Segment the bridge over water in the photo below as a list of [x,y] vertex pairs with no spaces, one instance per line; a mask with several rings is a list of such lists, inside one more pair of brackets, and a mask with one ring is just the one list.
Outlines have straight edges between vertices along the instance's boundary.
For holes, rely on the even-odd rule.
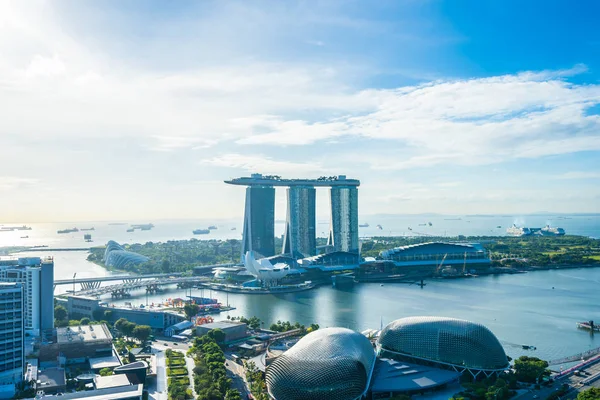
[[100,288],[103,282],[117,281],[121,281],[125,283],[136,283],[147,280],[174,277],[178,277],[182,275],[182,273],[171,273],[167,274],[158,274],[136,275],[116,275],[100,277],[80,278],[68,279],[54,280],[54,287],[61,285],[74,285],[79,284],[85,290]]
[[600,354],[600,347],[598,348],[592,349],[585,352],[580,353],[570,356],[548,361],[548,365],[556,365],[574,362],[580,361],[584,361],[593,357]]
[[176,284],[185,287],[189,287],[197,283],[210,281],[209,277],[198,276],[186,277],[176,277],[170,274],[167,277],[144,280],[139,279],[123,281],[123,283],[119,284],[103,286],[90,287],[86,289],[78,291],[73,294],[76,296],[88,296],[95,297],[111,293],[110,294],[114,297],[125,297],[132,290],[143,288],[145,287],[147,292],[156,292],[160,286]]

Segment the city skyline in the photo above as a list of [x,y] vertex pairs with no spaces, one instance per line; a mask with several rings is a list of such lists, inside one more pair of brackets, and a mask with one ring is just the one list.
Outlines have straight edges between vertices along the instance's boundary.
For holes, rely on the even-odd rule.
[[[236,218],[241,215],[239,196],[221,181],[252,172],[313,177],[344,173],[362,179],[360,201],[362,213],[523,214],[534,212],[600,212],[600,84],[599,32],[594,26],[600,5],[586,0],[577,7],[564,7],[562,2],[520,4],[514,1],[492,4],[473,2],[468,8],[446,1],[355,3],[328,1],[311,6],[298,1],[275,5],[265,1],[201,2],[77,2],[41,1],[0,3],[0,105],[4,111],[0,124],[0,146],[3,150],[3,168],[0,174],[0,221],[7,223],[136,219]],[[284,195],[276,197],[276,210],[286,208]]]

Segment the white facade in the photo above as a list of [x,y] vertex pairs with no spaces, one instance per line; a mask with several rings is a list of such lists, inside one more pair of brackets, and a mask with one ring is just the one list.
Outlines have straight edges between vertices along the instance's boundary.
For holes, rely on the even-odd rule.
[[253,252],[249,251],[244,255],[244,265],[249,273],[259,280],[265,282],[272,282],[283,278],[289,273],[290,268],[287,264],[279,263],[273,266],[268,259],[264,258],[257,261],[254,257]]
[[[46,328],[53,328],[53,273],[46,276],[43,275],[42,268],[49,268],[53,269],[53,264],[49,262],[46,266],[39,257],[32,257],[28,258],[19,258],[16,262],[11,265],[0,265],[0,282],[5,282],[18,283],[22,285],[24,294],[24,307],[23,314],[25,325],[25,329],[27,333],[38,337],[42,328],[42,313],[45,312],[49,314],[47,319],[52,320]],[[46,298],[41,298],[44,294]]]

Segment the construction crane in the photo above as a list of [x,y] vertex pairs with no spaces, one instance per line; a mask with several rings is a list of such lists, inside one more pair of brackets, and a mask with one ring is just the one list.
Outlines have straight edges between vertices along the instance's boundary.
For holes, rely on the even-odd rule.
[[442,267],[445,260],[448,254],[446,252],[443,257],[441,261],[436,270],[436,274],[439,274],[441,267]]

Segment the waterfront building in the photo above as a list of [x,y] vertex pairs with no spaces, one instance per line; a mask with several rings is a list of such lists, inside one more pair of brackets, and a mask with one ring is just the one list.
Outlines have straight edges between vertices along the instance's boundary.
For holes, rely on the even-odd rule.
[[284,254],[288,254],[302,258],[316,255],[316,188],[308,186],[292,186],[287,189],[287,213],[282,252]]
[[356,278],[361,281],[376,280],[394,275],[403,274],[407,276],[420,277],[432,275],[450,278],[480,273],[484,273],[490,269],[491,261],[488,253],[480,243],[429,242],[398,247],[380,252],[380,260],[370,260],[362,262]]
[[246,192],[244,222],[242,244],[242,255],[249,251],[255,251],[265,258],[275,254],[274,233],[275,207],[275,189],[271,186],[248,186]]
[[330,189],[331,207],[331,221],[327,244],[332,247],[334,251],[352,252],[359,253],[358,226],[358,190],[356,186],[335,186]]
[[118,268],[123,268],[129,265],[136,265],[141,264],[149,260],[149,258],[140,254],[133,252],[125,250],[121,245],[111,239],[108,243],[107,243],[103,260],[106,266]]
[[276,400],[319,400],[327,398],[331,400],[349,400],[360,399],[367,393],[376,359],[375,353],[369,340],[361,334],[345,328],[324,328],[310,333],[301,339],[289,350],[274,360],[266,369],[266,382],[269,395]]
[[9,282],[20,283],[23,287],[25,304],[24,305],[24,311],[25,329],[27,333],[38,337],[42,331],[49,332],[54,328],[54,263],[52,258],[41,259],[40,257],[24,257],[0,260],[0,282]]
[[80,296],[67,296],[67,309],[69,314],[77,318],[81,318],[86,317],[94,319],[94,312],[103,312],[110,311],[107,321],[112,323],[121,318],[124,318],[139,325],[148,325],[156,332],[162,334],[165,329],[181,321],[185,320],[186,317],[173,311],[166,311],[150,308],[142,308],[109,306],[105,304],[101,304],[100,300],[92,297]]
[[442,369],[452,370],[461,373],[467,372],[476,378],[480,373],[487,377],[501,373],[509,367],[509,362],[502,346],[494,334],[483,325],[464,320],[441,317],[408,317],[394,321],[386,326],[379,335],[377,342],[378,356],[418,364],[423,364]]
[[336,251],[358,252],[358,187],[361,182],[355,179],[349,179],[344,175],[311,179],[283,179],[278,176],[264,176],[260,174],[253,174],[249,177],[235,178],[224,182],[233,185],[246,186],[246,194],[243,239],[241,256],[252,250],[264,257],[274,256],[274,213],[275,187],[288,187],[287,213],[283,252],[299,258],[316,254],[316,232],[315,211],[316,187],[331,187],[331,224],[328,244]]
[[0,283],[0,330],[2,333],[2,339],[0,346],[0,398],[10,398],[14,395],[15,389],[15,384],[21,382],[23,377],[25,361],[24,346],[24,293],[22,285],[18,283],[3,283]]

